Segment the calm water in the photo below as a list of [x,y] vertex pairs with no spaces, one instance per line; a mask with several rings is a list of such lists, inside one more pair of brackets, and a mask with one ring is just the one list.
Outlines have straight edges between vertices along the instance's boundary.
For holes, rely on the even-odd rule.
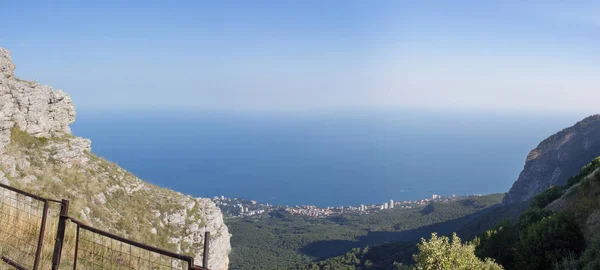
[[76,135],[91,138],[93,152],[114,162],[149,182],[197,196],[210,197],[217,195],[246,198],[276,204],[315,204],[321,206],[355,205],[363,203],[379,203],[387,200],[420,199],[435,193],[443,195],[506,192],[517,178],[529,150],[546,137],[584,117],[584,115],[556,117],[552,116],[509,116],[400,112],[351,112],[277,116],[262,114],[232,114],[197,112],[141,113],[113,113],[80,113],[72,129]]

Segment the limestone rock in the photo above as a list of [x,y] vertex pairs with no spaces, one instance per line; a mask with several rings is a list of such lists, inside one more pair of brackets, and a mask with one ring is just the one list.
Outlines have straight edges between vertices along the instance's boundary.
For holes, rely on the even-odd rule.
[[75,111],[71,99],[67,94],[60,90],[55,90],[51,87],[42,85],[36,82],[20,80],[14,76],[14,69],[9,52],[5,49],[0,48],[0,97],[0,154],[10,140],[10,128],[16,125],[20,128],[35,136],[42,137],[48,137],[60,134],[70,134],[70,130],[69,125],[75,121]]
[[9,181],[8,180],[5,176],[4,172],[1,172],[0,170],[0,184],[9,185]]
[[528,154],[524,168],[520,174],[518,179],[504,198],[504,203],[516,203],[525,201],[540,193],[553,185],[562,185],[566,184],[569,177],[577,174],[581,169],[593,159],[600,156],[600,115],[594,115],[584,119],[573,126],[565,129],[551,136],[543,141],[534,149]]
[[88,153],[92,152],[91,151],[91,141],[87,139],[75,137],[76,138],[70,138],[66,141],[56,142],[52,142],[45,146],[50,154],[50,158],[62,163],[69,168],[77,164],[83,164],[87,163],[90,159]]
[[0,49],[0,75],[3,75],[1,76],[7,78],[13,76],[14,76],[15,65],[13,64],[12,59],[10,53],[7,49],[1,48]]
[[[30,81],[19,80],[14,74],[15,67],[7,50],[0,47],[0,183],[9,184],[46,197],[71,200],[70,214],[96,227],[161,248],[192,255],[197,263],[201,263],[205,232],[211,232],[209,262],[210,269],[219,270],[228,268],[231,236],[223,221],[223,216],[219,208],[209,199],[196,198],[146,183],[115,164],[97,157],[91,153],[91,140],[72,136],[69,126],[75,119],[75,111],[70,97],[62,91]],[[11,143],[11,129],[15,126],[24,131],[30,136],[46,139],[33,147],[25,147]]]

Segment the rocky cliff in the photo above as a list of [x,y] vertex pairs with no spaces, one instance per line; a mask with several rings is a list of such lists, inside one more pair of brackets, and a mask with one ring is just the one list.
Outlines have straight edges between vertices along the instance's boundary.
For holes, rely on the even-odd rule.
[[593,159],[600,155],[600,115],[594,115],[584,119],[576,124],[557,133],[544,140],[534,149],[528,154],[524,168],[504,199],[504,203],[518,203],[529,199],[553,185],[564,185],[570,176],[576,175],[581,169]]
[[75,119],[75,110],[70,98],[65,92],[35,82],[18,79],[14,73],[15,67],[7,50],[0,47],[0,182],[19,187],[48,197],[71,200],[70,215],[81,219],[94,226],[149,244],[194,256],[201,263],[204,231],[210,231],[212,236],[210,243],[209,265],[211,269],[227,269],[230,250],[230,235],[218,207],[209,199],[195,198],[146,183],[118,166],[91,154],[91,140],[72,136],[69,126]]

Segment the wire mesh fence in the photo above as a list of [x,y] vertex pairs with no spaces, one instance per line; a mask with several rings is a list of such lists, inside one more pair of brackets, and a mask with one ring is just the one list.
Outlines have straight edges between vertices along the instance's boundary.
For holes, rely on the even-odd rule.
[[37,268],[39,261],[43,240],[44,227],[48,210],[48,201],[42,198],[11,188],[0,188],[0,255],[4,258],[20,262],[20,265],[29,269]]
[[84,269],[154,269],[158,270],[189,269],[193,264],[193,258],[152,247],[122,238],[97,229],[86,226],[75,220],[71,220],[77,225],[77,230],[75,254],[74,260],[76,264]]
[[[124,238],[87,225],[82,222],[68,216],[68,208],[69,204],[68,200],[59,201],[43,198],[12,187],[0,184],[0,257],[5,263],[0,265],[0,269],[126,269],[152,269],[161,270],[174,269],[207,270],[208,245],[210,237],[208,231],[205,235],[204,255],[202,267],[196,266],[192,257],[172,252]],[[50,204],[55,204],[54,209],[49,210]]]

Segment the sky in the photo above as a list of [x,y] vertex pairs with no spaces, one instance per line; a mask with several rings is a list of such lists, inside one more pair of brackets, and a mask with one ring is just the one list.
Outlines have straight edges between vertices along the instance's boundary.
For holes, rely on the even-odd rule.
[[0,37],[0,46],[11,50],[19,78],[35,80],[64,90],[71,95],[79,111],[183,109],[237,111],[304,111],[391,108],[431,110],[480,110],[496,112],[572,112],[584,114],[597,113],[600,79],[600,5],[591,1],[361,1],[346,0],[314,1],[21,1],[1,0],[0,17],[5,22]]

